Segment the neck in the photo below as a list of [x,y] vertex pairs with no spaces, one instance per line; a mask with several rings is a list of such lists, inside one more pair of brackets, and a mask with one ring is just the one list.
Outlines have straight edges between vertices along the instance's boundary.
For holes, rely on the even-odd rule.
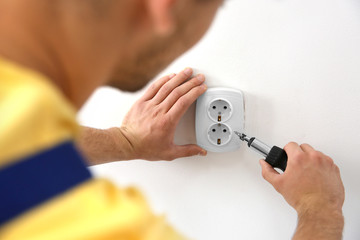
[[109,28],[94,20],[89,11],[89,6],[76,6],[72,1],[56,2],[61,6],[53,7],[46,1],[20,1],[0,1],[0,55],[23,66],[34,70],[48,77],[76,107],[80,108],[96,87],[102,85],[109,78],[118,59],[119,48],[122,44],[109,36]]

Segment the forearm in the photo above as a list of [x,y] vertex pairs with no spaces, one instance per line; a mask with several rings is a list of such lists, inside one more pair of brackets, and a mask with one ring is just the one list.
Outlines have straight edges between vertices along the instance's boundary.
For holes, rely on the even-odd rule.
[[330,210],[325,212],[325,210],[320,210],[319,212],[309,211],[299,214],[297,227],[296,231],[292,240],[308,240],[312,239],[321,240],[341,240],[344,224],[344,219],[341,210]]
[[87,164],[91,166],[94,165],[112,162],[116,161],[127,160],[133,159],[133,150],[131,144],[121,132],[120,128],[113,128],[104,130],[100,129],[96,129],[87,127],[82,127],[80,137],[78,143],[81,152],[86,156]]

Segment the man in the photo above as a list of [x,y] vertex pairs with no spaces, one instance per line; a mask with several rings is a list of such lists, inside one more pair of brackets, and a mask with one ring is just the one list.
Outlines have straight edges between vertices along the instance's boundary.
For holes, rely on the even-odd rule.
[[[2,193],[0,211],[0,239],[183,239],[163,219],[152,214],[144,199],[136,189],[118,189],[108,181],[93,178],[87,169],[75,143],[87,157],[88,164],[93,164],[132,159],[167,160],[200,154],[205,156],[207,152],[195,145],[177,146],[173,142],[175,128],[180,118],[188,108],[206,89],[204,75],[193,76],[190,67],[177,74],[168,75],[156,81],[134,105],[126,117],[121,127],[104,130],[84,128],[80,132],[75,120],[75,110],[80,108],[96,87],[107,84],[129,91],[138,90],[175,58],[195,44],[207,30],[218,8],[222,4],[222,0],[78,0],[0,0],[0,189]],[[290,143],[285,147],[289,157],[287,170],[281,175],[261,160],[263,175],[298,213],[298,226],[293,239],[341,239],[343,224],[342,207],[344,199],[344,191],[339,170],[331,158],[313,149],[310,145]]]

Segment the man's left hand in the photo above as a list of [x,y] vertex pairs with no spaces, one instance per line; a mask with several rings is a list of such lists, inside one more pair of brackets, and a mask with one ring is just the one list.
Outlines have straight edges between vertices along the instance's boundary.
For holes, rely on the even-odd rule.
[[191,79],[193,69],[187,68],[185,70],[176,75],[174,74],[164,77],[153,83],[147,91],[132,107],[124,119],[122,126],[119,130],[128,140],[133,148],[133,158],[139,159],[156,160],[172,160],[178,158],[196,155],[206,155],[206,151],[196,145],[175,145],[173,141],[176,127],[181,118],[195,100],[206,91],[206,86],[204,83],[204,75],[200,74]]
[[[206,91],[207,87],[204,83],[205,79],[204,75],[200,74],[192,78],[192,68],[187,68],[178,74],[173,74],[163,77],[152,84],[146,92],[132,107],[125,117],[121,127],[117,127],[106,130],[97,130],[89,128],[84,128],[84,133],[80,142],[80,146],[84,153],[88,156],[90,165],[113,161],[134,159],[157,160],[172,160],[178,158],[199,155],[205,156],[207,152],[195,144],[179,145],[174,144],[174,136],[176,127],[181,118],[195,100]],[[105,143],[101,139],[106,140]]]

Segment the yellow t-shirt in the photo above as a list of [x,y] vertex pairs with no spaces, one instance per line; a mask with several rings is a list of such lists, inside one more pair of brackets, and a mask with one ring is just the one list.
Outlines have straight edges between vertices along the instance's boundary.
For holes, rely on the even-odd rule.
[[0,240],[7,240],[42,239],[47,240],[58,239],[65,240],[78,239],[161,240],[176,240],[184,238],[167,225],[163,217],[159,217],[154,215],[140,193],[134,188],[119,189],[106,179],[99,179],[93,178],[84,163],[74,144],[78,130],[78,126],[75,119],[75,111],[73,107],[46,77],[0,58],[0,236]]

